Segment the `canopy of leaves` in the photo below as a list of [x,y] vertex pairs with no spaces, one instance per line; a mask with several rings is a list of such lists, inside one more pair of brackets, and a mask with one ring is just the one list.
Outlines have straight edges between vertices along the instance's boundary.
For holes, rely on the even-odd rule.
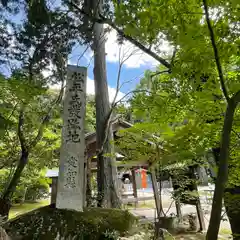
[[[153,150],[148,144],[147,148],[143,148],[139,139],[143,132],[159,137],[163,150],[159,159],[165,162],[170,160],[180,162],[188,160],[202,163],[206,152],[210,149],[219,146],[226,104],[218,77],[218,71],[216,65],[216,59],[205,18],[205,14],[202,1],[185,1],[180,3],[175,1],[140,1],[130,0],[115,3],[115,23],[124,30],[126,34],[136,39],[170,63],[170,72],[165,70],[168,66],[159,66],[156,72],[147,71],[136,90],[131,103],[135,119],[139,119],[143,122],[124,132],[124,137],[120,141],[120,147],[130,150],[133,154],[132,159],[149,159],[149,152]],[[239,4],[236,0],[224,1],[208,1],[208,5],[215,38],[223,71],[226,86],[230,96],[240,90],[239,79],[239,41],[240,37],[239,20]],[[239,185],[239,170],[237,162],[239,158],[239,109],[237,109],[234,120],[231,148],[231,157],[229,185]],[[167,52],[174,53],[170,56],[164,55],[164,40],[171,44]],[[131,150],[136,146],[140,146],[137,151]],[[137,134],[131,133],[137,129]]]

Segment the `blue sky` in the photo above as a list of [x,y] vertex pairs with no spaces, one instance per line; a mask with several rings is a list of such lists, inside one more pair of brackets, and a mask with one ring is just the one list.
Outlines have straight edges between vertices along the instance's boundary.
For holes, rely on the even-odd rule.
[[[124,85],[120,88],[119,99],[123,94],[128,92],[134,89],[136,85],[144,74],[144,71],[148,69],[155,70],[157,63],[156,61],[136,48],[128,42],[124,42],[123,46],[119,46],[117,42],[116,32],[112,31],[107,35],[106,44],[105,42],[106,50],[107,73],[107,77],[109,89],[110,100],[116,87],[117,79],[117,75],[119,67],[119,52],[120,54],[120,58],[124,59],[128,58],[128,60],[124,62],[121,72],[121,78],[120,82]],[[89,49],[79,61],[79,57],[86,48],[85,46],[74,48],[72,53],[69,57],[69,63],[74,65],[79,64],[77,65],[88,66],[88,93],[94,93],[93,78],[94,80],[93,71],[93,64],[92,51]]]
[[[121,83],[128,82],[122,86],[118,95],[118,98],[120,98],[126,93],[134,89],[139,82],[144,73],[145,70],[150,69],[154,71],[156,68],[157,64],[156,60],[155,60],[138,49],[128,42],[124,40],[124,43],[121,47],[117,42],[117,37],[116,33],[113,29],[111,32],[106,35],[106,40],[105,44],[106,48],[107,75],[107,79],[109,87],[109,95],[111,100],[115,94],[115,91],[117,79],[117,74],[119,66],[119,52],[122,59],[131,56],[127,61],[123,64],[121,72]],[[92,51],[88,50],[79,61],[79,58],[82,54],[86,48],[86,46],[73,47],[73,51],[69,57],[68,63],[74,65],[88,66],[88,75],[87,92],[90,94],[94,94],[93,69],[93,64]],[[21,23],[24,17],[21,13],[17,16],[14,16],[14,22]],[[48,75],[50,71],[45,71],[46,75]]]
[[[140,80],[143,75],[145,70],[150,69],[154,71],[156,69],[157,63],[154,59],[149,56],[138,50],[131,44],[125,41],[122,46],[118,46],[116,33],[114,30],[108,33],[105,45],[106,47],[107,74],[107,79],[109,87],[109,91],[110,101],[115,94],[116,82],[119,65],[119,49],[121,49],[121,57],[127,57],[131,54],[133,54],[123,65],[121,73],[121,83],[127,82],[129,83],[124,84],[120,90],[118,98],[122,97],[126,93],[134,89],[136,85]],[[91,50],[88,50],[81,59],[82,60],[78,61],[79,57],[85,49],[85,46],[75,47],[73,51],[69,58],[68,64],[77,65],[88,66],[88,73],[87,92],[90,94],[94,94],[93,69],[93,63],[92,54]],[[24,18],[22,11],[18,16],[14,16],[14,21],[20,23]]]

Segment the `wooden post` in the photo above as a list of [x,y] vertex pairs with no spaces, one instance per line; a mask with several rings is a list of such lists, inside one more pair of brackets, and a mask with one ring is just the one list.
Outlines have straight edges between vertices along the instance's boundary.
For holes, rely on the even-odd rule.
[[[197,196],[196,203],[196,207],[199,223],[200,227],[200,231],[206,230],[205,229],[204,214],[201,207],[200,198],[201,197]],[[197,168],[191,167],[192,168],[189,167],[191,174],[191,178],[194,179],[195,177],[194,170]],[[193,185],[193,189],[198,192],[197,184],[195,182]]]
[[199,222],[200,227],[200,231],[204,231],[205,229],[204,213],[203,212],[201,206],[199,196],[196,204],[196,208]]
[[183,220],[181,208],[180,201],[178,200],[176,200],[175,203],[176,208],[177,216],[180,222],[184,221]]
[[87,149],[85,149],[85,154],[84,169],[84,181],[83,196],[83,207],[86,207],[87,205],[87,164],[88,160]]
[[135,204],[135,209],[138,204],[138,200],[137,189],[136,178],[135,169],[131,169],[132,179],[133,194],[135,199],[136,199]]
[[56,204],[57,192],[57,187],[58,177],[54,177],[52,178],[51,193],[51,199],[50,204],[53,205],[51,204]]
[[91,180],[92,176],[91,167],[91,157],[87,159],[86,174],[86,197],[87,207],[90,207],[92,203],[92,191]]
[[160,219],[161,215],[161,210],[160,206],[161,206],[159,195],[157,184],[156,176],[155,171],[155,170],[154,168],[151,172],[151,177],[153,189],[154,194],[155,204],[157,211],[158,219]]

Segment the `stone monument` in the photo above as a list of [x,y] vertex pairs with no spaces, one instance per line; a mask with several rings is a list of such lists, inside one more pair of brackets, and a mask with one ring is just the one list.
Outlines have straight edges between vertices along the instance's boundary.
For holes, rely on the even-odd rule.
[[84,199],[84,156],[85,148],[84,125],[86,106],[86,89],[87,69],[84,67],[79,67],[71,65],[68,65],[66,87],[63,106],[63,117],[62,140],[60,154],[59,172],[56,207],[60,209],[70,209],[78,211],[83,211]]

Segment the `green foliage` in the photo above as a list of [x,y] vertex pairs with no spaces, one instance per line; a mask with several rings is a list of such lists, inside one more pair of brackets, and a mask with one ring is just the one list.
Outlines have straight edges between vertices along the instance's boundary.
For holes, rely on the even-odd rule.
[[[240,31],[236,27],[239,17],[239,7],[235,0],[225,1],[207,1],[216,45],[219,55],[214,54],[212,41],[209,37],[209,30],[205,20],[205,15],[202,1],[191,0],[182,2],[172,1],[144,1],[130,0],[120,2],[116,1],[115,23],[127,34],[161,57],[167,60],[170,65],[170,70],[159,73],[167,68],[166,64],[160,65],[157,70],[158,74],[147,71],[136,90],[131,101],[131,107],[136,118],[142,122],[131,129],[125,130],[122,138],[118,140],[119,148],[133,159],[143,162],[158,163],[164,166],[173,163],[182,163],[186,165],[199,164],[207,165],[206,153],[210,150],[217,147],[227,147],[220,145],[223,128],[223,121],[227,105],[223,95],[216,63],[219,59],[229,97],[240,91],[239,80],[239,43]],[[238,188],[240,181],[239,172],[239,108],[237,108],[234,119],[230,148],[230,155],[228,171],[229,175],[227,187]],[[176,197],[191,199],[196,197],[186,192],[184,179],[178,179],[182,185]],[[157,136],[161,143],[162,148],[157,155],[157,148],[151,145],[158,145],[146,135]],[[164,54],[165,46],[164,41],[169,44],[168,55]],[[149,140],[155,144],[145,144]],[[225,156],[223,160],[228,161]]]
[[88,96],[87,97],[87,104],[86,108],[85,125],[85,132],[93,132],[95,131],[96,123],[95,105],[94,97],[95,96],[90,95]]
[[[0,95],[0,102],[1,106],[0,113],[3,119],[1,127],[2,131],[2,135],[0,138],[0,169],[3,169],[4,174],[1,174],[1,186],[0,190],[1,194],[8,185],[18,163],[21,152],[18,129],[20,111],[23,109],[24,120],[23,125],[23,133],[25,141],[25,147],[31,150],[27,166],[20,179],[20,183],[17,187],[16,191],[13,195],[13,202],[23,201],[24,197],[27,200],[35,200],[44,197],[49,191],[47,182],[43,183],[38,181],[47,180],[38,174],[44,169],[58,167],[60,151],[61,139],[62,120],[61,116],[62,106],[61,102],[53,106],[54,103],[59,96],[59,92],[43,87],[39,81],[33,82],[29,81],[24,72],[19,71],[14,73],[12,77],[7,79],[3,77],[0,78],[0,82],[3,90]],[[87,112],[85,128],[86,132],[95,130],[95,122],[94,105],[91,96],[87,102]],[[43,120],[51,108],[52,109],[47,124],[43,127],[42,136],[34,147],[32,147],[42,125]]]
[[[42,123],[44,117],[52,106],[53,102],[56,96],[49,93],[46,88],[39,86],[39,83],[32,83],[28,81],[22,73],[16,73],[9,79],[2,79],[2,84],[4,84],[4,94],[0,100],[3,106],[0,111],[1,115],[12,123],[5,127],[4,137],[1,141],[0,147],[1,149],[0,160],[0,167],[8,167],[17,162],[20,150],[18,131],[19,114],[24,104],[24,121],[23,130],[27,145],[29,148],[36,137]],[[46,153],[59,146],[58,138],[60,137],[61,126],[55,121],[60,118],[59,106],[56,106],[56,110],[53,111],[52,118],[50,122],[51,126],[46,128],[44,132],[41,144],[49,147],[42,148],[42,152],[33,152],[32,155],[36,154],[36,157],[40,157],[43,150]]]
[[[113,0],[114,8],[106,1],[104,8],[104,12],[124,33],[145,46],[148,52],[152,51],[157,55],[164,58],[170,65],[170,69],[161,74],[155,75],[148,70],[137,89],[131,101],[130,111],[134,118],[142,122],[119,134],[123,137],[118,140],[119,149],[131,160],[153,164],[160,163],[164,165],[177,162],[189,164],[202,162],[203,157],[210,148],[219,147],[226,104],[222,92],[216,65],[216,58],[205,19],[202,0],[190,0],[179,2],[175,0],[135,0],[121,1]],[[67,4],[63,0],[64,11],[60,8],[49,7],[48,1],[34,1],[21,3],[25,10],[26,20],[23,25],[16,29],[18,36],[17,52],[13,51],[11,55],[25,67],[29,65],[30,75],[39,76],[42,70],[47,68],[51,62],[58,70],[60,65],[57,52],[61,52],[65,59],[77,40],[91,42],[89,27],[93,24],[88,19],[87,24],[83,24],[86,16]],[[50,106],[49,96],[42,87],[46,85],[45,79],[38,78],[42,93],[39,92],[39,85],[31,81],[31,86],[22,75],[20,80],[19,74],[15,74],[9,83],[7,89],[4,93],[8,96],[0,113],[2,120],[2,128],[8,132],[7,140],[1,143],[1,158],[2,166],[10,166],[16,162],[15,155],[20,150],[16,133],[16,126],[19,110],[19,105],[12,115],[11,111],[17,103],[23,101],[26,106],[25,111],[26,121],[24,128],[29,144],[36,135],[42,114],[46,111],[46,100]],[[239,4],[237,0],[208,0],[210,16],[226,87],[231,98],[239,89],[239,78]],[[239,112],[237,108],[234,120],[230,158],[228,183],[230,187],[239,185]],[[44,153],[51,159],[55,159],[55,149],[59,148],[59,141],[56,140],[60,129],[58,120],[54,119],[56,127],[48,127],[44,133],[43,142],[39,143],[33,153],[36,159],[40,158],[38,154],[40,149],[44,149]],[[91,123],[86,131],[92,131],[95,124],[94,118],[90,113],[93,106],[89,106],[90,112],[87,111],[87,122]],[[4,38],[2,50],[9,45],[9,40]],[[156,71],[166,70],[167,66],[163,63]],[[29,56],[29,49],[35,49],[33,57]],[[39,165],[44,166],[47,161],[40,161]],[[124,115],[127,111],[123,108],[119,107]],[[6,32],[5,28],[1,28],[1,32]],[[56,75],[54,81],[60,76]],[[66,8],[69,13],[65,14]],[[167,41],[168,49],[165,48]]]
[[95,208],[85,209],[84,212],[79,212],[67,210],[53,209],[47,206],[21,216],[9,222],[6,226],[6,230],[14,235],[17,231],[24,239],[40,239],[42,238],[51,240],[59,236],[66,238],[87,239],[115,239],[113,233],[118,233],[122,236],[128,232],[136,221],[136,218],[132,215],[129,212],[115,209],[97,209]]
[[[43,189],[46,193],[48,190],[48,186],[38,183],[36,179],[40,177],[39,173],[48,165],[56,165],[56,155],[54,151],[60,146],[60,140],[61,126],[56,120],[60,118],[60,105],[58,104],[51,112],[51,119],[47,122],[43,124],[43,120],[48,114],[58,95],[50,93],[42,84],[37,75],[34,79],[29,79],[24,71],[15,71],[10,78],[2,78],[1,83],[4,87],[4,91],[0,99],[2,106],[0,114],[12,123],[5,126],[3,135],[0,139],[0,169],[3,169],[4,179],[1,183],[1,196],[5,192],[10,182],[19,163],[19,159],[23,149],[27,149],[30,153],[27,167],[23,173],[20,183],[17,187],[15,192],[11,194],[12,198],[12,202],[24,201],[25,195],[35,199],[41,197]],[[36,189],[35,198],[32,192],[27,191],[27,187]],[[22,114],[22,120],[18,117]]]
[[[221,93],[214,83],[210,80],[205,83],[187,86],[176,79],[174,75],[162,74],[151,79],[151,85],[147,92],[139,92],[135,93],[131,101],[131,106],[135,118],[141,119],[142,123],[135,124],[132,128],[123,131],[122,138],[118,140],[119,147],[124,151],[128,151],[129,156],[134,160],[148,161],[156,151],[151,146],[151,144],[146,144],[146,140],[154,142],[153,136],[157,136],[158,141],[162,147],[159,159],[162,163],[187,162],[191,164],[194,162],[202,164],[207,164],[205,157],[205,153],[210,149],[219,145],[223,122],[224,112],[226,104],[221,97]],[[235,167],[230,167],[230,172],[229,184],[234,185],[239,185],[239,171],[238,167],[239,151],[239,110],[237,110],[235,116],[231,147],[231,161],[230,166],[237,166]],[[146,89],[145,77],[137,89]],[[201,90],[196,91],[197,86],[201,86]],[[233,84],[237,79],[232,80]]]
[[37,183],[38,184],[34,185],[27,189],[27,191],[25,197],[25,201],[35,201],[41,199],[45,199],[43,198],[49,197],[49,185],[45,184],[41,185],[43,184]]
[[[38,168],[34,167],[30,167],[29,164],[21,176],[20,182],[17,187],[16,190],[13,195],[12,199],[12,203],[21,203],[25,201],[34,201],[42,199],[48,197],[49,193],[49,179],[45,177],[45,172],[47,171],[42,171]],[[11,178],[11,176],[13,169],[10,171],[6,169],[0,171],[0,192],[3,192],[4,190],[7,186]]]
[[42,177],[41,177],[32,182],[31,183],[31,184],[27,186],[25,198],[25,201],[34,201],[43,199],[49,197],[49,179]]

